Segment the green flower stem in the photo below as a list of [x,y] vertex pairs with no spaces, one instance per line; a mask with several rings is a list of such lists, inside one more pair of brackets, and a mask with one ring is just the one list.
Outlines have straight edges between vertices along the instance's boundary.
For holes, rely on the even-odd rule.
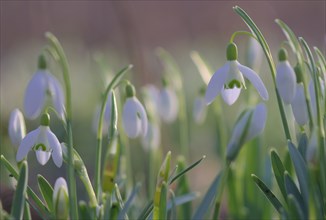
[[268,45],[264,37],[261,32],[253,21],[249,16],[244,10],[237,6],[236,6],[232,8],[234,9],[234,10],[243,20],[250,28],[251,30],[255,35],[258,41],[261,45],[268,62],[268,63],[271,73],[274,85],[278,104],[282,122],[285,134],[287,140],[291,140],[291,137],[289,127],[287,121],[286,115],[285,113],[283,104],[277,88],[276,85],[276,70],[272,55]]
[[303,46],[307,54],[313,72],[312,73],[314,82],[315,98],[316,100],[317,118],[318,140],[320,161],[320,170],[322,191],[323,193],[324,204],[326,204],[326,170],[325,151],[325,134],[322,116],[321,113],[321,107],[319,97],[321,97],[321,92],[319,89],[319,82],[317,74],[317,70],[315,62],[313,56],[309,47],[305,40],[303,38],[299,38],[299,39]]
[[229,42],[232,43],[233,43],[236,36],[239,35],[246,35],[251,37],[257,40],[257,38],[251,33],[247,31],[237,31],[233,33],[231,37]]
[[71,90],[71,85],[69,73],[69,67],[67,59],[63,49],[60,43],[56,37],[51,33],[47,32],[46,37],[50,42],[54,49],[57,53],[59,57],[59,62],[62,68],[63,75],[66,93],[65,92],[66,98],[66,117],[67,133],[68,163],[67,170],[68,168],[68,185],[70,213],[70,219],[78,219],[77,201],[76,186],[76,182],[74,173],[73,162],[73,145],[72,126],[71,122],[72,118],[72,113]]
[[97,200],[100,201],[100,197],[101,179],[101,167],[102,161],[101,163],[102,153],[102,140],[103,136],[102,132],[103,128],[103,124],[105,108],[107,99],[110,91],[116,87],[126,72],[132,68],[132,65],[129,65],[118,72],[111,82],[107,87],[104,93],[101,108],[98,126],[97,135],[97,140],[95,168],[95,192]]
[[225,165],[221,179],[221,184],[219,186],[216,197],[214,211],[212,220],[213,219],[218,219],[220,209],[222,198],[223,193],[225,185],[226,185],[228,175],[230,168],[231,161],[227,161]]

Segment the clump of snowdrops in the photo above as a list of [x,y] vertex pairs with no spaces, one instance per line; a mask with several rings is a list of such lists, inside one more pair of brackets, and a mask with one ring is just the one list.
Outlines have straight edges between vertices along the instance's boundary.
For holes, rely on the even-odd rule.
[[[101,104],[97,108],[92,126],[97,138],[94,147],[96,151],[94,179],[89,178],[89,172],[78,152],[78,146],[74,146],[72,124],[73,118],[71,89],[68,60],[57,38],[52,33],[46,33],[47,44],[39,57],[37,70],[27,85],[24,97],[24,110],[14,109],[10,116],[8,132],[16,153],[16,164],[11,163],[1,154],[1,162],[9,173],[9,177],[17,180],[11,211],[8,213],[1,208],[1,219],[31,219],[31,209],[44,219],[216,219],[220,218],[253,219],[279,218],[284,219],[326,219],[325,103],[325,86],[326,62],[324,56],[316,46],[311,50],[304,38],[299,37],[283,22],[277,19],[276,23],[284,33],[285,41],[281,42],[277,59],[274,61],[269,46],[260,30],[244,10],[237,6],[234,10],[248,26],[250,31],[237,31],[233,33],[227,46],[225,64],[212,75],[212,71],[197,52],[193,51],[190,55],[203,79],[203,85],[194,101],[192,114],[195,123],[204,123],[208,106],[212,106],[218,122],[216,130],[220,158],[223,162],[223,166],[207,190],[202,196],[190,189],[187,173],[199,166],[206,166],[202,162],[205,156],[199,157],[197,161],[189,161],[189,144],[186,102],[180,70],[170,54],[160,47],[157,52],[165,69],[161,90],[151,84],[139,90],[124,77],[133,66],[129,65],[117,72],[103,92]],[[138,203],[139,191],[143,186],[139,183],[132,185],[130,181],[130,163],[128,163],[128,139],[138,139],[147,151],[150,162],[146,197],[147,203]],[[261,134],[263,133],[268,112],[265,102],[269,101],[269,96],[276,96],[277,106],[272,111],[279,111],[282,124],[283,136],[287,143],[287,149],[280,153],[273,149],[268,153],[265,146],[261,146]],[[42,165],[46,165],[51,158],[57,167],[65,166],[68,175],[58,178],[53,185],[42,174],[37,177],[39,193],[34,192],[28,184],[28,153],[35,152],[37,161]],[[224,101],[231,109],[241,92],[248,93],[247,107],[242,108],[229,137],[226,132],[220,102]],[[178,121],[180,138],[178,147],[163,154],[160,144],[160,124]],[[239,63],[236,39],[240,34],[249,37],[249,41],[246,65]],[[274,90],[268,92],[259,74],[259,64],[262,57],[267,61]],[[60,141],[52,131],[50,113],[55,113],[63,125],[66,137],[64,142]],[[77,201],[76,181],[78,177],[84,185],[87,201]],[[39,121],[39,127],[31,131],[26,127],[24,117]],[[61,68],[61,73],[52,74],[47,64],[50,58]],[[296,126],[289,126],[289,117],[294,117]],[[238,157],[241,148],[245,152],[246,158]],[[174,152],[180,152],[175,165],[171,159],[177,156]],[[108,146],[103,146],[103,138],[108,140]],[[294,63],[289,62],[289,56],[293,57]],[[191,203],[196,199],[196,207]],[[244,166],[238,165],[245,160]],[[265,195],[265,199],[257,195]],[[291,111],[285,111],[288,106]],[[220,94],[222,99],[217,98]]]

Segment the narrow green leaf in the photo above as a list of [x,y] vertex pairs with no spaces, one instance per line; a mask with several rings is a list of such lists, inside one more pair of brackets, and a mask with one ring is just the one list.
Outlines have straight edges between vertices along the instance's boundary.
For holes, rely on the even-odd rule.
[[147,219],[149,215],[150,215],[152,211],[154,206],[153,201],[154,200],[152,200],[148,202],[145,207],[142,211],[137,219],[138,220],[143,220]]
[[[120,211],[123,210],[124,206],[125,206],[120,192],[119,188],[117,184],[115,184],[115,195],[118,203],[118,207]],[[127,214],[126,213],[123,217],[123,219],[127,220],[129,219]]]
[[284,183],[284,175],[285,169],[283,164],[276,151],[274,150],[272,150],[271,153],[271,158],[272,166],[274,173],[276,179],[280,190],[285,200],[287,199],[287,195]]
[[51,185],[49,183],[43,176],[39,174],[37,177],[38,177],[38,183],[39,189],[46,203],[49,210],[52,211],[53,209],[53,189]]
[[281,209],[285,209],[284,208],[278,199],[271,190],[267,187],[263,181],[259,179],[256,175],[252,174],[251,176],[254,181],[256,184],[261,190],[265,195],[267,198],[272,204],[277,211],[281,214]]
[[205,195],[202,201],[195,212],[192,219],[204,219],[205,216],[213,204],[217,195],[216,196],[221,180],[220,182],[223,172],[222,170],[216,177],[208,190]]
[[168,185],[167,186],[166,182],[163,182],[161,186],[160,200],[159,205],[159,219],[167,219],[167,201]]
[[294,196],[299,203],[301,207],[301,209],[305,209],[305,207],[302,196],[299,190],[287,171],[285,171],[284,176],[284,181],[287,194],[290,195],[290,194]]
[[[169,202],[168,203],[168,208],[169,212],[168,215],[168,219],[172,220],[177,219],[177,210],[176,206],[175,195],[173,191],[173,190],[170,189],[169,192],[170,192],[171,198]],[[169,206],[170,204],[170,208]]]
[[106,194],[106,198],[103,200],[105,201],[104,206],[104,212],[103,219],[109,219],[111,214],[112,201],[112,197],[111,194]]
[[[289,151],[296,173],[299,183],[300,189],[305,205],[307,211],[308,211],[309,197],[309,191],[308,182],[309,178],[308,175],[308,170],[305,162],[303,158],[299,152],[291,141],[289,141],[288,144]],[[307,217],[309,215],[308,213]]]
[[307,133],[302,133],[300,137],[298,145],[298,149],[303,159],[305,160],[306,156],[306,152],[308,145],[308,138],[306,134]]
[[21,219],[23,218],[24,208],[25,199],[27,187],[28,179],[28,166],[26,161],[24,161],[21,163],[21,167],[17,184],[17,187],[14,195],[14,199],[12,205],[11,214],[14,219]]
[[79,215],[80,219],[84,220],[88,220],[91,219],[91,216],[88,209],[87,205],[85,201],[80,201],[79,204]]
[[186,168],[184,169],[173,177],[169,182],[169,184],[171,184],[183,175],[198,165],[202,160],[206,158],[205,154],[204,156],[203,154],[202,158],[201,158],[197,161],[192,164]]
[[302,220],[307,219],[309,218],[305,218],[301,210],[300,204],[299,203],[296,199],[291,193],[288,197],[289,212],[289,219],[298,219]]
[[[324,72],[325,74],[326,70],[326,60],[322,52],[316,47],[314,47],[314,50],[318,58],[320,69],[321,67],[322,72]],[[323,74],[322,75],[321,73],[322,77],[324,77]]]
[[[180,196],[176,196],[174,199],[175,206],[179,206],[192,201],[197,198],[198,198],[199,195],[200,194],[195,192],[191,192]],[[170,210],[173,206],[173,202],[171,198],[170,202],[169,200],[167,204],[167,209]]]
[[131,193],[126,202],[122,210],[120,210],[118,217],[118,219],[123,219],[126,215],[129,209],[132,204],[132,202],[136,195],[139,191],[141,184],[138,183],[134,188]]

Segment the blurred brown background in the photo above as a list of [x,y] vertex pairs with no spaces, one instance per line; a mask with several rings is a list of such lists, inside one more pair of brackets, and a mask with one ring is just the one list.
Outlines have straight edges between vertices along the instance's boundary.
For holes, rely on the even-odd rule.
[[[14,1],[1,0],[1,27],[1,60],[1,103],[0,108],[1,116],[1,152],[13,160],[14,156],[7,133],[8,118],[11,110],[16,107],[22,109],[24,91],[30,78],[36,69],[37,58],[46,42],[43,34],[47,31],[54,33],[62,43],[70,64],[72,77],[74,124],[75,144],[88,165],[92,178],[95,136],[91,131],[90,126],[95,106],[104,87],[94,61],[94,54],[101,53],[106,61],[110,71],[115,72],[129,63],[135,64],[131,77],[138,86],[153,83],[159,85],[162,68],[154,52],[156,47],[161,46],[172,53],[179,65],[183,74],[188,100],[191,107],[193,98],[202,82],[195,67],[188,54],[193,50],[197,50],[215,70],[225,62],[225,48],[233,31],[248,29],[238,15],[233,12],[232,6],[238,5],[247,11],[256,23],[272,47],[272,51],[275,56],[280,44],[285,38],[273,19],[279,18],[289,25],[298,36],[303,36],[310,46],[316,46],[325,52],[326,26],[326,4],[324,0],[316,1],[181,1]],[[197,178],[201,189],[206,189],[216,172],[216,161],[212,158],[214,135],[211,123],[208,119],[205,127],[192,126],[191,132],[191,146],[196,160],[198,155],[209,155],[203,168],[205,173],[215,173],[207,177],[206,181],[200,181],[201,177]],[[58,175],[64,175],[64,168],[56,169],[52,162],[43,167],[36,163],[34,153],[30,153],[30,165],[37,173],[41,173],[49,178],[52,184]],[[273,105],[275,98],[271,85],[266,85],[271,93],[270,111],[267,134],[283,135],[281,129],[275,129],[274,123],[279,123],[278,111]],[[247,38],[242,36],[235,39],[240,49],[239,53],[243,54],[244,43]],[[238,112],[240,104],[226,110],[233,120]],[[265,82],[271,81],[268,69],[263,67],[261,74]],[[30,131],[38,126],[38,122],[27,121],[27,130]],[[60,138],[60,125],[55,124],[52,128]],[[279,141],[272,136],[268,146],[277,145]],[[56,170],[57,174],[52,176],[48,175],[49,170]],[[170,142],[163,140],[164,147],[170,146]],[[61,79],[58,70],[57,76]],[[139,172],[138,176],[145,175]],[[228,126],[233,127],[231,122]]]

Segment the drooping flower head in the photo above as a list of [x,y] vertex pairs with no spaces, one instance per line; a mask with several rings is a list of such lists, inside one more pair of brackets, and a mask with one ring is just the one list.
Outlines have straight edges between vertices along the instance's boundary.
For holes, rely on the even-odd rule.
[[11,112],[9,120],[8,132],[12,143],[17,147],[19,146],[22,140],[25,136],[26,134],[26,130],[25,121],[23,115],[20,110],[16,108]]
[[124,130],[129,138],[135,138],[139,136],[140,135],[145,136],[147,132],[148,121],[146,113],[144,108],[135,95],[136,94],[134,86],[130,84],[127,84],[126,89],[126,94],[127,98],[123,108],[122,118],[123,122],[123,126]]
[[256,89],[259,94],[263,100],[268,100],[268,93],[262,81],[258,75],[258,74],[248,67],[241,65],[237,60],[238,51],[237,53],[237,47],[234,43],[230,43],[227,48],[227,63],[215,72],[210,81],[207,88],[205,98],[207,104],[210,104],[221,91],[221,93],[224,100],[228,105],[232,105],[238,98],[242,89],[247,87],[245,85],[244,77],[248,79]]
[[34,119],[38,117],[46,106],[46,102],[49,100],[53,106],[60,118],[64,120],[65,113],[64,102],[64,97],[63,90],[60,83],[47,69],[45,58],[42,54],[39,59],[38,71],[34,74],[27,87],[25,92],[24,103],[24,109],[26,117],[30,119]]
[[276,75],[276,85],[280,95],[284,102],[284,103],[289,104],[291,103],[295,95],[296,87],[296,76],[294,70],[291,66],[287,59],[287,52],[283,47],[279,52],[278,59],[279,57],[279,62],[276,69],[277,74]]
[[267,111],[266,107],[262,102],[253,109],[248,110],[242,113],[238,119],[234,127],[231,138],[228,144],[227,149],[227,159],[230,161],[234,160],[241,148],[244,144],[260,134],[263,130],[265,126],[267,115]]
[[36,152],[36,156],[38,161],[41,165],[45,165],[48,161],[51,155],[54,162],[57,167],[61,167],[63,159],[61,146],[55,134],[51,131],[49,127],[50,119],[49,115],[46,113],[41,116],[41,124],[36,130],[32,131],[26,135],[19,146],[16,157],[17,162],[23,160],[27,155],[30,150],[34,150]]
[[54,186],[53,195],[53,201],[54,211],[57,219],[67,219],[69,215],[69,204],[68,189],[67,184],[64,178],[63,177],[59,177],[56,181]]
[[201,88],[203,89],[200,89],[198,97],[195,98],[193,106],[193,117],[195,122],[199,124],[203,123],[203,122],[205,119],[207,112],[207,108],[204,96],[205,94],[205,88]]
[[295,66],[294,70],[296,74],[296,80],[297,78],[295,89],[296,87],[295,95],[291,103],[291,106],[292,110],[295,120],[298,124],[302,126],[306,124],[308,121],[308,111],[307,106],[305,100],[305,95],[304,88],[302,80],[302,72],[301,68],[297,65],[298,66]]
[[162,83],[163,81],[163,89],[160,91],[159,96],[159,110],[158,108],[162,120],[168,123],[175,121],[178,115],[179,106],[178,103],[178,99],[174,89],[168,85],[168,84],[167,80],[163,78]]

